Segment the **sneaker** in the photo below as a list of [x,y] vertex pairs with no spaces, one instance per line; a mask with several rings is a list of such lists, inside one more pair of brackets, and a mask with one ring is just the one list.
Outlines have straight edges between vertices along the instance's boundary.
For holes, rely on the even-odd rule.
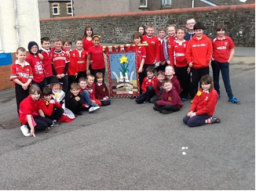
[[216,117],[212,117],[211,120],[211,124],[218,123],[222,122],[221,121],[220,119]]
[[20,129],[22,132],[24,136],[31,136],[28,128],[26,125],[22,125],[20,128]]
[[80,115],[84,114],[80,111],[79,111],[74,114],[78,115]]
[[232,103],[239,103],[240,101],[236,99],[238,98],[233,97],[228,100],[228,101]]
[[222,96],[220,95],[222,94],[218,93],[218,99]]
[[93,106],[89,109],[89,113],[92,113],[100,109],[100,107],[98,106]]
[[167,110],[163,109],[161,112],[161,113],[166,114],[172,113],[172,111]]
[[190,100],[190,103],[193,104],[193,100],[194,99]]
[[185,98],[181,98],[182,102],[184,102],[188,99]]
[[156,111],[160,111],[158,107],[154,106],[153,109]]
[[87,108],[89,108],[89,105],[85,104],[82,104],[82,107]]

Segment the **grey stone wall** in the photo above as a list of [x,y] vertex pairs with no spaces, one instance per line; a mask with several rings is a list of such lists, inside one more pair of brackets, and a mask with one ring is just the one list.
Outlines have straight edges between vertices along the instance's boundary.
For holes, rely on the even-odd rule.
[[197,22],[203,22],[206,27],[205,34],[211,38],[215,38],[215,27],[220,23],[224,24],[227,28],[227,33],[234,41],[236,46],[255,47],[255,9],[250,6],[244,6],[238,5],[231,7],[213,7],[188,9],[184,9],[163,11],[155,11],[139,13],[119,14],[115,16],[113,15],[100,15],[93,17],[75,17],[72,19],[67,18],[49,19],[41,19],[40,23],[41,27],[41,37],[46,36],[50,37],[52,39],[55,37],[60,37],[63,39],[69,39],[74,41],[77,37],[83,37],[84,27],[91,24],[95,33],[102,35],[101,42],[108,43],[131,43],[132,41],[131,37],[139,25],[153,24],[156,29],[160,27],[166,27],[170,24],[175,24],[179,26],[184,26],[187,18],[194,17]]

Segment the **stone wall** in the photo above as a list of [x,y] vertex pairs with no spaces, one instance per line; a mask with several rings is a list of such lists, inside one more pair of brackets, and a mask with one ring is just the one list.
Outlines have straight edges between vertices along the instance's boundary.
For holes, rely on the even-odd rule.
[[175,9],[155,11],[150,11],[116,14],[110,14],[90,16],[83,16],[67,17],[47,19],[40,19],[41,31],[41,37],[46,36],[53,38],[56,37],[60,37],[64,39],[69,39],[74,41],[77,37],[83,37],[84,27],[90,24],[93,28],[95,33],[100,34],[102,37],[101,41],[105,43],[130,43],[132,34],[134,33],[139,25],[153,24],[157,28],[162,27],[166,27],[170,24],[175,24],[179,26],[184,26],[187,18],[194,17],[196,20],[204,23],[206,27],[205,33],[211,38],[215,38],[215,28],[219,23],[224,24],[227,28],[227,33],[234,41],[236,46],[242,46],[255,47],[255,4],[249,4],[245,5],[220,6],[216,7],[203,7],[193,8]]

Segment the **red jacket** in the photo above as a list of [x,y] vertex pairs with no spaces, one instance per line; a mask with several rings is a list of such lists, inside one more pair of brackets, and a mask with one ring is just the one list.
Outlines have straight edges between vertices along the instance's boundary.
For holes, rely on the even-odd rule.
[[145,34],[142,38],[142,43],[146,44],[147,42],[148,46],[146,46],[146,55],[145,64],[149,64],[153,65],[154,63],[159,62],[159,42],[157,37],[155,36],[149,37],[146,35]]
[[158,38],[159,42],[159,59],[161,62],[165,62],[166,61],[164,55],[164,42],[165,44],[164,39],[162,39]]
[[154,75],[152,79],[150,79],[147,77],[144,78],[141,88],[144,93],[145,93],[148,86],[152,86],[154,88],[157,83],[158,80]]
[[163,92],[161,96],[161,100],[159,100],[157,101],[157,105],[170,105],[175,106],[180,109],[181,108],[183,104],[182,105],[182,101],[179,95],[175,89],[175,87],[174,87],[168,92],[165,90],[163,90]]
[[218,99],[218,95],[215,89],[214,89],[208,93],[202,91],[204,90],[200,88],[196,95],[195,96],[193,100],[193,103],[190,109],[190,111],[196,112],[196,115],[201,115],[206,114],[211,116],[214,114]]
[[30,64],[33,74],[33,82],[34,80],[37,84],[38,83],[42,82],[45,78],[45,74],[44,67],[42,62],[37,55],[28,54],[26,58],[26,61]]
[[188,45],[186,51],[186,55],[187,63],[193,62],[193,64],[192,68],[196,68],[197,69],[209,67],[210,59],[211,61],[212,51],[212,43],[210,39],[205,35],[202,35],[202,37],[199,41],[196,36],[192,36],[194,37],[189,41],[188,40]]
[[[25,63],[23,67],[21,66],[18,60],[16,60],[13,64],[12,62],[11,69],[11,73],[10,80],[18,79],[19,80],[23,83],[26,83],[29,79],[33,79],[33,75],[32,70],[30,65],[25,60]],[[15,82],[14,83],[15,85]]]
[[188,64],[186,58],[186,52],[188,41],[184,40],[181,43],[176,40],[177,41],[174,41],[171,47],[170,54],[169,54],[171,65],[171,66],[182,67],[186,67]]
[[54,108],[54,106],[57,108],[62,108],[61,104],[60,104],[56,101],[55,100],[55,104],[50,103],[47,101],[43,99],[41,99],[40,102],[41,107],[43,111],[46,116],[51,116],[53,112]]
[[42,48],[41,53],[43,55],[44,59],[42,60],[43,66],[44,64],[45,73],[46,77],[49,77],[53,75],[52,68],[52,54],[51,50],[47,50]]
[[78,72],[82,71],[86,71],[87,54],[88,54],[85,50],[77,51],[79,50],[74,50],[70,52],[70,61],[68,70],[68,74],[70,75],[74,75]]
[[62,74],[62,73],[66,74],[68,69],[68,64],[66,52],[63,50],[62,50],[59,52],[54,51],[52,52],[53,54],[53,58],[52,58],[54,70],[55,70],[56,74]]

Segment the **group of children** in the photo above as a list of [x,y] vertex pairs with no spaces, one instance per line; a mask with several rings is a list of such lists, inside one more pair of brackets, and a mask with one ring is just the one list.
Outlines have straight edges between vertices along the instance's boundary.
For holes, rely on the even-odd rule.
[[[189,112],[183,120],[185,124],[192,127],[210,123],[220,123],[219,119],[213,116],[217,102],[220,97],[219,82],[219,73],[221,69],[225,86],[230,102],[235,103],[240,102],[233,96],[229,80],[229,63],[234,53],[234,45],[231,39],[225,35],[226,30],[224,26],[217,27],[217,38],[212,42],[203,34],[204,26],[200,23],[195,23],[195,19],[187,19],[187,35],[184,28],[178,28],[174,25],[168,26],[168,36],[163,28],[158,30],[158,37],[154,36],[154,27],[149,24],[146,28],[142,26],[134,33],[133,38],[137,54],[136,67],[139,74],[140,95],[134,100],[139,104],[146,102],[154,103],[153,109],[164,114],[178,111],[182,108],[183,102],[187,100],[190,94],[192,105]],[[108,88],[104,82],[105,66],[103,48],[100,44],[100,35],[94,35],[92,27],[85,27],[84,38],[75,40],[76,50],[71,50],[72,42],[64,41],[58,38],[53,39],[54,47],[51,48],[51,40],[47,37],[42,37],[41,42],[42,49],[40,51],[38,44],[33,41],[29,42],[28,47],[29,54],[27,56],[25,48],[19,47],[16,53],[17,59],[12,65],[10,79],[14,81],[18,113],[21,123],[21,131],[26,136],[35,136],[35,131],[48,129],[52,126],[57,125],[61,122],[69,122],[73,120],[84,111],[95,112],[102,106],[110,105]],[[209,64],[212,59],[213,79],[209,75]],[[202,87],[198,90],[199,81]],[[141,43],[148,46],[140,46]]]

